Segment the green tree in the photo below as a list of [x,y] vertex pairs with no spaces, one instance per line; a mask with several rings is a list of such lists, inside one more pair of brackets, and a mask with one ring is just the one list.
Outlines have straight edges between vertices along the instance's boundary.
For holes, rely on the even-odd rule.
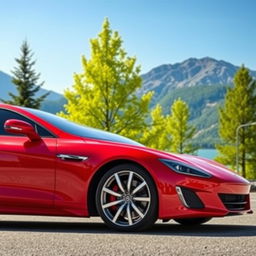
[[189,109],[187,104],[179,98],[179,99],[175,100],[172,106],[171,107],[171,113],[169,117],[167,117],[167,131],[171,134],[172,138],[172,142],[170,146],[170,150],[173,152],[181,153],[195,153],[195,152],[198,148],[194,146],[191,142],[191,140],[195,134],[196,131],[194,127],[188,123],[189,119]]
[[144,129],[142,136],[140,140],[141,143],[148,146],[149,147],[161,150],[166,150],[170,147],[171,143],[171,138],[170,134],[168,134],[166,127],[166,118],[162,113],[162,108],[158,103],[155,108],[151,111],[151,122],[146,129]]
[[140,67],[135,66],[136,57],[128,57],[126,52],[122,47],[122,40],[118,32],[112,32],[108,19],[103,22],[103,27],[97,38],[91,40],[91,58],[89,59],[82,57],[82,63],[83,73],[74,75],[74,83],[71,89],[66,90],[64,94],[67,101],[65,108],[65,112],[61,112],[59,115],[76,122],[120,134],[135,139],[137,139],[142,130],[146,127],[145,119],[148,114],[149,103],[153,93],[148,93],[139,98],[136,94],[137,89],[141,87],[142,81],[140,75]]
[[[225,101],[224,106],[220,108],[219,115],[219,134],[222,140],[222,144],[216,146],[220,154],[215,158],[218,161],[235,169],[236,159],[236,130],[239,125],[256,121],[256,83],[249,74],[249,70],[243,66],[237,71],[237,72],[234,78],[234,88],[229,88],[225,97]],[[255,148],[256,136],[256,131],[255,127],[249,127],[240,129],[239,136],[239,164],[241,173],[245,178],[247,175],[247,166],[249,166],[255,170],[256,166],[256,160],[255,156],[256,152]]]
[[30,49],[27,41],[24,41],[21,46],[21,54],[20,58],[15,59],[18,65],[12,73],[13,77],[12,82],[17,89],[18,95],[12,94],[14,93],[9,93],[11,100],[5,100],[1,99],[4,103],[22,106],[34,108],[38,109],[43,101],[48,95],[50,93],[47,93],[41,96],[36,98],[35,95],[43,84],[43,82],[38,84],[38,81],[40,77],[40,74],[36,72],[33,68],[35,64],[35,60],[32,60],[33,54]]

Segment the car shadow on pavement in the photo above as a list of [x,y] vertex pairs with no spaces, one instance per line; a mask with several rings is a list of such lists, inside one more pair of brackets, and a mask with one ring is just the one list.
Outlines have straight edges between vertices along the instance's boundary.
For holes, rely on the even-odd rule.
[[[163,224],[156,224],[150,229],[146,231],[130,233],[131,234],[143,235],[168,236],[177,236],[220,237],[235,237],[252,236],[256,236],[256,225],[234,225],[212,224],[208,224],[197,226],[184,226],[177,224],[173,224],[165,223]],[[117,234],[121,235],[128,233],[114,231],[110,229],[103,223],[66,222],[62,222],[24,221],[0,221],[0,232],[4,231],[23,232],[29,232],[72,233],[97,234]]]

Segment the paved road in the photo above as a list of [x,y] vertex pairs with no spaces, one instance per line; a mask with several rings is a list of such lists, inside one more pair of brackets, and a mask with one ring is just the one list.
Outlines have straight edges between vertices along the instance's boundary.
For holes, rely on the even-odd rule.
[[[86,219],[72,218],[59,218],[18,216],[0,216],[0,255],[45,255],[49,256],[54,255],[153,255],[212,255],[216,256],[225,255],[240,256],[245,255],[249,256],[256,255],[256,214],[243,216],[214,219],[207,224],[195,228],[189,227],[183,227],[171,221],[167,223],[158,223],[149,231],[143,233],[129,234],[119,233],[111,231],[101,222],[99,218]],[[253,209],[256,209],[256,193],[252,193],[252,203]]]

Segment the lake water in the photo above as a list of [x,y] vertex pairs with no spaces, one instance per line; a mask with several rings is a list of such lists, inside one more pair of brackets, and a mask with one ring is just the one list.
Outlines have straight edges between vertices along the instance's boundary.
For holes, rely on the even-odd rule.
[[215,149],[200,149],[197,151],[197,155],[202,157],[210,159],[214,159],[217,155],[217,150]]

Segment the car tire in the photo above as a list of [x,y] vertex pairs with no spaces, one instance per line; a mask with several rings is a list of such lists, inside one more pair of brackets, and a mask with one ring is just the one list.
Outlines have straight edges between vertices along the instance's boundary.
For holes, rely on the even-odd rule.
[[211,220],[211,218],[203,217],[201,218],[189,218],[179,219],[175,219],[173,220],[180,224],[185,225],[199,225],[207,222]]
[[96,193],[96,206],[99,214],[105,223],[111,228],[120,231],[132,232],[144,230],[149,228],[156,222],[158,211],[158,199],[156,187],[150,175],[142,168],[134,164],[122,164],[112,168],[106,172],[99,182]]

